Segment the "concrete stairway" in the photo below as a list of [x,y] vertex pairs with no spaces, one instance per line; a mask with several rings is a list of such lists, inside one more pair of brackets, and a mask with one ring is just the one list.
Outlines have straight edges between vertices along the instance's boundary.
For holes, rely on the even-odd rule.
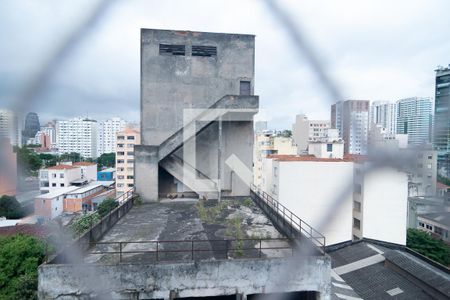
[[209,199],[217,198],[218,191],[217,184],[212,180],[178,157],[173,154],[164,159],[159,163],[164,169],[178,180],[187,186],[195,192],[201,197],[205,197]]
[[197,135],[214,121],[221,117],[225,120],[230,120],[234,119],[241,120],[247,116],[251,121],[251,117],[258,112],[259,102],[259,96],[247,96],[227,95],[220,99],[207,109],[204,110],[185,126],[181,128],[162,143],[159,146],[158,151],[159,161],[161,161],[181,147],[184,143],[186,141]]

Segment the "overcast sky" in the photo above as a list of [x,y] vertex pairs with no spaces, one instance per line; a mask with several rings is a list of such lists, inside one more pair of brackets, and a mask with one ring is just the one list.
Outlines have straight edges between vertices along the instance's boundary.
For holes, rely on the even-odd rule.
[[[256,34],[256,67],[255,94],[260,95],[260,104],[263,111],[259,118],[268,120],[270,127],[278,129],[290,128],[296,114],[303,112],[313,118],[329,118],[331,98],[306,60],[300,55],[285,30],[262,1],[240,0],[171,1],[117,0],[112,2],[101,18],[70,51],[62,63],[58,65],[45,88],[28,107],[28,111],[35,111],[41,116],[41,122],[56,118],[65,118],[88,115],[98,120],[119,116],[127,120],[139,121],[140,51],[140,28],[152,28]],[[279,2],[291,15],[328,72],[339,87],[344,99],[393,100],[413,96],[434,96],[434,70],[437,65],[448,65],[450,61],[450,0],[384,0],[294,1]],[[32,76],[72,29],[83,20],[96,3],[92,0],[63,1],[57,0],[1,0],[0,8],[0,108],[11,106]]]

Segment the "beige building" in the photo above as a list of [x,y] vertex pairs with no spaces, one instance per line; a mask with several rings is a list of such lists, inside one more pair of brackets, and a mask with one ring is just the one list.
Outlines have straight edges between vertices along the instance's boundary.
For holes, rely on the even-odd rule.
[[309,120],[306,115],[301,114],[296,116],[296,120],[292,127],[292,130],[294,142],[297,146],[298,154],[307,154],[309,142],[318,140],[322,138],[326,137],[326,129],[330,128],[330,120]]
[[140,131],[136,129],[126,128],[125,130],[121,131],[116,134],[116,187],[117,197],[130,189],[134,187],[134,146],[140,144]]
[[263,159],[269,155],[273,154],[290,155],[295,155],[297,152],[297,148],[294,144],[292,138],[288,137],[279,136],[275,135],[272,131],[266,131],[262,133],[255,134],[254,148],[253,163],[254,184],[257,186],[261,186],[262,170],[262,163]]

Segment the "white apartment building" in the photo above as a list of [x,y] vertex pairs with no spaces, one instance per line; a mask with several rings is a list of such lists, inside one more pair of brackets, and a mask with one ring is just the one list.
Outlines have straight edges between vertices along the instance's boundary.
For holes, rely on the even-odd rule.
[[97,137],[98,126],[97,121],[84,118],[74,118],[69,120],[57,121],[56,126],[57,146],[59,154],[75,152],[80,153],[83,158],[97,158]]
[[41,194],[51,192],[58,189],[71,186],[75,182],[89,182],[97,180],[97,164],[93,163],[85,162],[81,162],[75,163],[67,162],[45,169],[41,169],[39,173],[40,184],[40,188]]
[[331,127],[337,129],[338,129],[340,137],[344,139],[344,154],[356,154],[363,155],[367,154],[368,148],[369,120],[369,100],[348,100],[346,101],[340,101],[331,106]]
[[4,109],[0,109],[0,138],[8,138],[13,146],[22,146],[22,127],[18,117],[15,113],[9,110]]
[[126,125],[126,121],[119,118],[113,118],[105,121],[99,122],[98,135],[98,139],[97,156],[100,156],[105,153],[114,153],[116,150],[116,136],[117,132],[125,130]]
[[294,155],[297,153],[297,149],[293,142],[293,138],[278,136],[271,131],[264,131],[264,132],[255,134],[253,159],[253,168],[254,184],[259,187],[261,185],[262,171],[262,161],[267,155],[274,154]]
[[117,132],[116,149],[116,189],[117,197],[130,189],[134,187],[134,146],[140,144],[140,131],[136,129],[126,128],[124,131]]
[[296,120],[292,127],[293,139],[297,147],[298,154],[304,154],[308,152],[308,143],[311,141],[315,141],[325,137],[326,135],[326,129],[331,128],[331,124],[329,120],[309,120],[305,114],[301,114],[296,116]]
[[430,98],[412,97],[413,98],[408,98],[397,101],[397,133],[402,134],[408,134],[408,143],[412,145],[420,145],[426,143],[430,143],[432,140],[432,103]]
[[348,155],[340,158],[329,158],[329,151],[321,147],[316,156],[312,155],[295,156],[283,155],[270,155],[263,160],[263,166],[262,189],[268,193],[325,236],[327,246],[333,245],[357,239],[366,238],[404,245],[406,244],[407,215],[407,192],[408,186],[406,174],[392,169],[381,169],[367,174],[363,172],[366,162],[361,162],[362,156]]
[[392,136],[396,134],[397,120],[397,107],[396,103],[392,103],[387,101],[373,101],[370,106],[370,119],[369,128],[372,128],[373,125],[377,126],[386,134]]

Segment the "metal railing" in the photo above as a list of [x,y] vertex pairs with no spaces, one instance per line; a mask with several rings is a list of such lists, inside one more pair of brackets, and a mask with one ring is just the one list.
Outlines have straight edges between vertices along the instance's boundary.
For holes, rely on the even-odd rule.
[[[295,253],[293,245],[291,244],[292,240],[288,238],[265,238],[255,239],[250,238],[246,239],[205,240],[161,240],[139,241],[103,242],[91,242],[89,255],[115,256],[118,263],[127,262],[151,262],[174,261],[190,261],[210,259],[227,259],[250,258],[274,257],[282,257],[293,256]],[[105,260],[111,263],[110,257]]]
[[306,237],[313,242],[313,244],[319,248],[324,255],[325,251],[325,236],[323,235],[307,223],[300,218],[290,210],[282,204],[276,200],[270,195],[263,191],[259,188],[252,184],[251,187],[251,192],[258,196],[258,198],[264,202],[264,204],[271,208],[275,213],[277,221],[282,220],[284,224],[290,225],[291,230],[295,230],[302,235]]

